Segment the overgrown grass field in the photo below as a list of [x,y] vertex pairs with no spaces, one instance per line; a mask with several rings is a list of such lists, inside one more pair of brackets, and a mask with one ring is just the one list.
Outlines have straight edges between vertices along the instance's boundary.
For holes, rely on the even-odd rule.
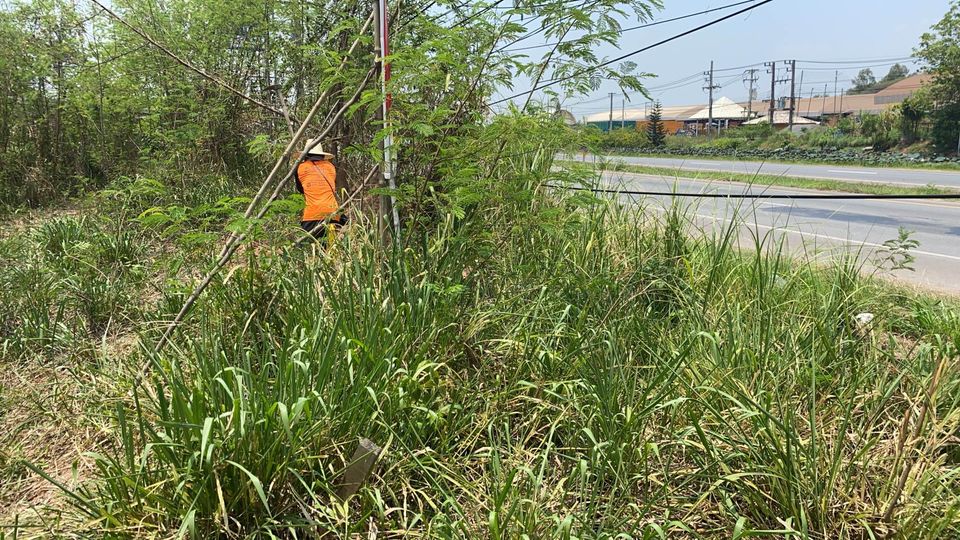
[[[98,212],[58,218],[3,238],[3,389],[0,393],[0,499],[5,510],[0,537],[221,538],[391,537],[462,538],[949,538],[960,534],[958,460],[960,318],[952,305],[901,292],[864,277],[860,263],[843,259],[826,268],[795,260],[765,237],[749,253],[735,250],[736,231],[697,232],[678,207],[664,214],[583,195],[545,191],[540,183],[552,164],[536,155],[510,158],[511,175],[489,182],[486,199],[468,212],[438,216],[427,230],[385,249],[373,225],[359,218],[328,252],[286,246],[293,217],[279,208],[277,218],[207,294],[171,347],[156,355],[151,346],[195,279],[189,261],[204,261],[215,245],[195,235],[219,225],[217,209],[237,203],[187,204],[155,182],[134,181],[105,194]],[[347,502],[333,495],[361,436],[385,448],[366,484]],[[170,229],[178,213],[195,226]],[[146,366],[145,384],[134,387],[134,375]],[[876,315],[869,323],[857,322],[864,311]]]

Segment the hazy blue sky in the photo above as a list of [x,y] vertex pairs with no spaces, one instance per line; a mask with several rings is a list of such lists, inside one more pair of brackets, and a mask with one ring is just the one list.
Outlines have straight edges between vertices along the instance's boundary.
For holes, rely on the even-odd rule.
[[[948,0],[776,0],[750,12],[631,58],[641,71],[655,73],[659,77],[647,81],[647,86],[655,87],[683,79],[708,69],[711,60],[721,69],[774,60],[790,59],[831,62],[857,60],[893,59],[910,56],[922,33],[943,17],[949,6]],[[601,53],[611,58],[697,26],[746,6],[624,33],[618,49],[606,46]],[[815,87],[822,93],[825,81],[832,94],[835,69],[840,69],[840,88],[846,87],[862,66],[855,64],[809,64],[798,64],[798,79],[803,72],[803,95]],[[702,77],[684,86],[650,92],[666,105],[707,103]],[[653,19],[665,19],[731,4],[737,0],[664,0],[665,7]],[[606,93],[618,90],[615,84],[605,83],[597,93],[586,98],[569,100],[564,104],[578,116],[604,110],[610,105]],[[717,72],[717,84],[726,85],[715,94],[740,101],[747,98],[747,86],[742,80],[742,70]],[[769,96],[769,75],[760,67],[758,89],[761,100]],[[877,62],[887,64],[872,68],[879,79],[889,68],[889,62]],[[638,94],[627,107],[643,107],[644,98]],[[789,91],[789,85],[779,85],[778,94]],[[518,83],[515,91],[522,91],[527,84]],[[639,24],[633,20],[624,22],[625,27]],[[619,95],[615,100],[617,110],[621,106]],[[524,44],[543,43],[529,39]],[[533,51],[542,54],[546,49]]]

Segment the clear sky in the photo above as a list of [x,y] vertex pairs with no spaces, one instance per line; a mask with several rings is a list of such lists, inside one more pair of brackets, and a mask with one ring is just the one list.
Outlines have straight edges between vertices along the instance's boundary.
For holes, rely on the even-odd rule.
[[[802,95],[809,95],[811,88],[823,93],[825,83],[832,94],[835,71],[840,70],[840,88],[850,88],[850,81],[862,67],[872,63],[881,64],[872,68],[878,79],[886,74],[892,59],[909,57],[919,41],[920,35],[941,19],[950,6],[948,0],[775,0],[750,12],[631,58],[638,66],[638,71],[654,73],[659,77],[645,81],[652,88],[680,81],[671,87],[651,91],[652,96],[667,105],[706,104],[707,98],[703,77],[692,79],[693,75],[706,71],[713,60],[717,69],[732,68],[766,61],[790,59],[829,62],[824,64],[798,63],[797,78],[803,77]],[[609,58],[634,50],[746,7],[739,7],[624,33],[619,47],[605,46],[599,52]],[[608,92],[617,92],[614,109],[619,110],[622,97],[616,84],[605,81],[597,92],[587,97],[567,100],[563,105],[577,116],[603,111],[609,107]],[[664,0],[664,9],[655,14],[654,20],[666,19],[731,4],[737,0]],[[714,97],[726,96],[737,101],[746,100],[749,85],[743,81],[743,69],[716,72],[716,84],[722,85]],[[770,77],[761,64],[757,84],[759,99],[767,99],[770,93]],[[643,108],[646,99],[636,94],[626,106]],[[518,82],[513,93],[527,89],[529,81]],[[789,84],[779,84],[777,94],[789,93]],[[535,45],[544,42],[530,38],[523,45]],[[623,22],[624,27],[638,25],[637,20]],[[919,65],[905,61],[908,67],[915,70]],[[549,49],[539,49],[529,52],[542,54]]]

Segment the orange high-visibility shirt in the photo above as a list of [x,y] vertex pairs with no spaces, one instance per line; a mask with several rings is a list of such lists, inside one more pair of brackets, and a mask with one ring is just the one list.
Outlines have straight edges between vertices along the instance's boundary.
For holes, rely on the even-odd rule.
[[331,162],[324,160],[308,160],[300,164],[297,169],[297,177],[301,184],[305,200],[305,206],[302,221],[315,221],[325,219],[336,211],[339,207],[335,195],[336,170]]

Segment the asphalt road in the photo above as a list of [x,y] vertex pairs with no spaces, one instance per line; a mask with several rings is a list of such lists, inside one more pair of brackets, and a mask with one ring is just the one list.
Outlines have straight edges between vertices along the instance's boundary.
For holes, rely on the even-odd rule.
[[[669,168],[688,172],[705,171],[713,171],[752,174],[758,173],[772,175],[840,180],[845,181],[888,184],[907,186],[921,186],[932,185],[942,187],[960,189],[960,171],[945,171],[921,169],[875,168],[765,162],[709,160],[690,158],[633,157],[623,156],[595,156],[587,154],[585,160],[590,162],[602,158],[612,161],[619,161],[624,163]],[[581,154],[574,159],[584,160]]]
[[[880,272],[887,277],[931,290],[960,294],[960,204],[933,201],[857,200],[792,200],[675,198],[668,196],[649,197],[646,202],[654,210],[666,208],[674,200],[690,207],[690,213],[705,231],[714,230],[734,222],[740,223],[740,237],[747,247],[751,247],[750,235],[755,232],[762,236],[771,233],[776,238],[782,238],[790,253],[820,258],[835,256],[844,251],[856,253],[865,261],[864,271],[871,272],[877,267],[872,262],[885,242],[898,237],[900,226],[912,232],[911,238],[920,242],[920,246],[910,252],[917,258],[912,265],[915,271]],[[607,173],[604,182],[619,189],[684,193],[749,193],[751,188],[745,184],[725,182],[710,182],[625,173]],[[783,194],[812,192],[787,188],[752,188],[755,193]]]

